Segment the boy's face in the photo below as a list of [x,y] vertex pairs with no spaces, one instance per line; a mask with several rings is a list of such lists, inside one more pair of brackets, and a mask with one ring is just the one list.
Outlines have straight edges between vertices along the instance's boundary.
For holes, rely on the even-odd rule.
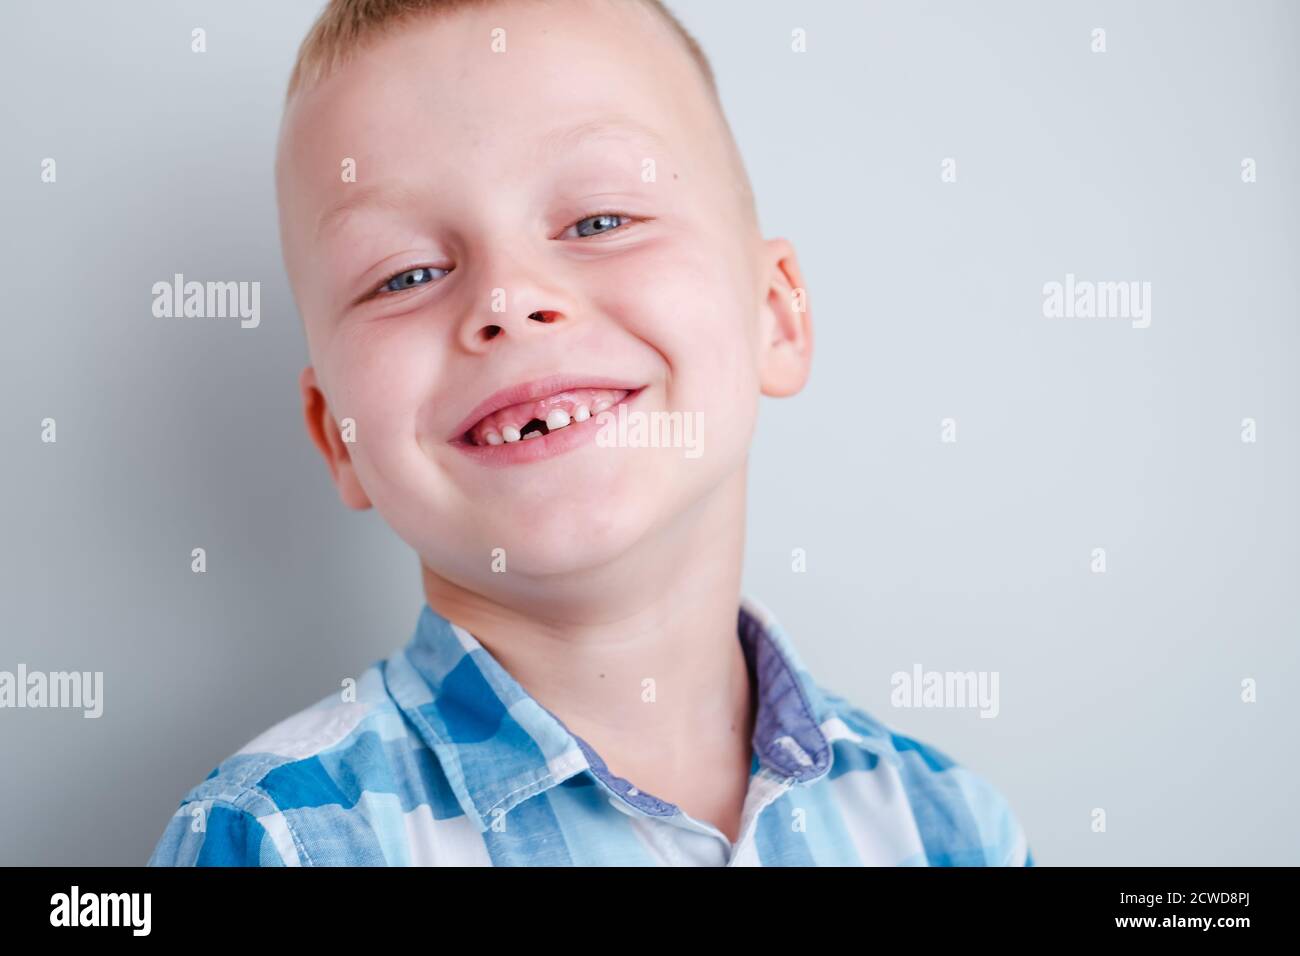
[[[787,242],[759,238],[703,79],[669,28],[638,4],[503,4],[401,26],[319,86],[295,98],[286,114],[277,173],[286,264],[306,327],[312,363],[302,379],[308,422],[347,504],[374,507],[439,576],[482,594],[502,593],[519,574],[553,581],[625,556],[649,536],[695,516],[692,506],[716,495],[739,495],[760,393],[789,394],[801,388],[808,366],[807,316],[788,313],[790,287],[803,285]],[[460,426],[484,399],[504,388],[558,375],[607,380],[634,390],[627,412],[679,411],[703,425],[698,458],[680,448],[602,447],[596,418],[535,438],[478,447],[466,443]],[[510,574],[491,573],[495,548],[504,548]],[[339,422],[355,421],[353,441],[340,441]],[[805,333],[804,346],[787,342],[791,328]]]

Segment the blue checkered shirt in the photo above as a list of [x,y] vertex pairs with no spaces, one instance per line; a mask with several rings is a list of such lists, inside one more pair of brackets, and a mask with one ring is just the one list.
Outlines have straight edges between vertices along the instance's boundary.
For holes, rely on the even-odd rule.
[[753,754],[739,837],[734,845],[720,830],[611,773],[595,751],[527,693],[474,636],[424,605],[411,641],[389,658],[373,663],[356,682],[355,693],[333,694],[271,728],[221,763],[183,798],[148,862],[155,866],[491,865],[495,866],[680,865],[706,866],[1034,865],[1026,836],[1004,797],[985,780],[932,747],[897,733],[810,679],[789,639],[767,609],[745,596],[738,614],[738,635],[758,688]]

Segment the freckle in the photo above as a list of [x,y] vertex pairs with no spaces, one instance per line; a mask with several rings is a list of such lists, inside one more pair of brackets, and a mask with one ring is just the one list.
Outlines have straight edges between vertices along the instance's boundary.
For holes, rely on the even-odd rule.
[[673,179],[677,179],[678,178],[678,174],[677,173],[673,173]]
[[604,678],[606,674],[602,673],[598,676],[601,678]]

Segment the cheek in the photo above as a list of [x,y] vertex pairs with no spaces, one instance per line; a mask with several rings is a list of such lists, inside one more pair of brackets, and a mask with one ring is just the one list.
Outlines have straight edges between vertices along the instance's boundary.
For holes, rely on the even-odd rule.
[[709,243],[677,245],[665,243],[646,258],[638,257],[636,274],[620,275],[611,287],[613,299],[603,305],[611,314],[621,316],[628,331],[649,345],[668,366],[666,400],[671,409],[702,412],[716,437],[732,429],[743,430],[752,423],[759,388],[756,358],[757,312],[749,277],[737,254]]
[[428,379],[433,370],[434,344],[422,341],[415,324],[398,321],[385,326],[378,323],[353,330],[339,337],[333,352],[334,412],[337,420],[349,416],[356,421],[356,442],[352,449],[354,464],[363,483],[395,478],[403,471],[402,456],[410,457],[414,447],[415,423],[421,407],[430,394]]

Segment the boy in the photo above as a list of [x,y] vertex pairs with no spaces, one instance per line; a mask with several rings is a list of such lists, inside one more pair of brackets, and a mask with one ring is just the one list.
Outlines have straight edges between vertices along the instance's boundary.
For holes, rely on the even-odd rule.
[[[327,698],[254,739],[187,794],[149,862],[158,865],[1031,865],[1025,834],[997,791],[935,750],[897,734],[812,681],[772,614],[740,592],[748,448],[761,396],[789,396],[805,384],[813,341],[798,262],[787,240],[760,238],[751,190],[702,52],[657,0],[332,0],[302,47],[290,84],[277,162],[282,245],[312,358],[300,381],[308,429],[348,507],[374,507],[420,557],[426,601],[409,645],[365,672],[352,692]],[[632,437],[670,415],[696,423],[694,450]]]

